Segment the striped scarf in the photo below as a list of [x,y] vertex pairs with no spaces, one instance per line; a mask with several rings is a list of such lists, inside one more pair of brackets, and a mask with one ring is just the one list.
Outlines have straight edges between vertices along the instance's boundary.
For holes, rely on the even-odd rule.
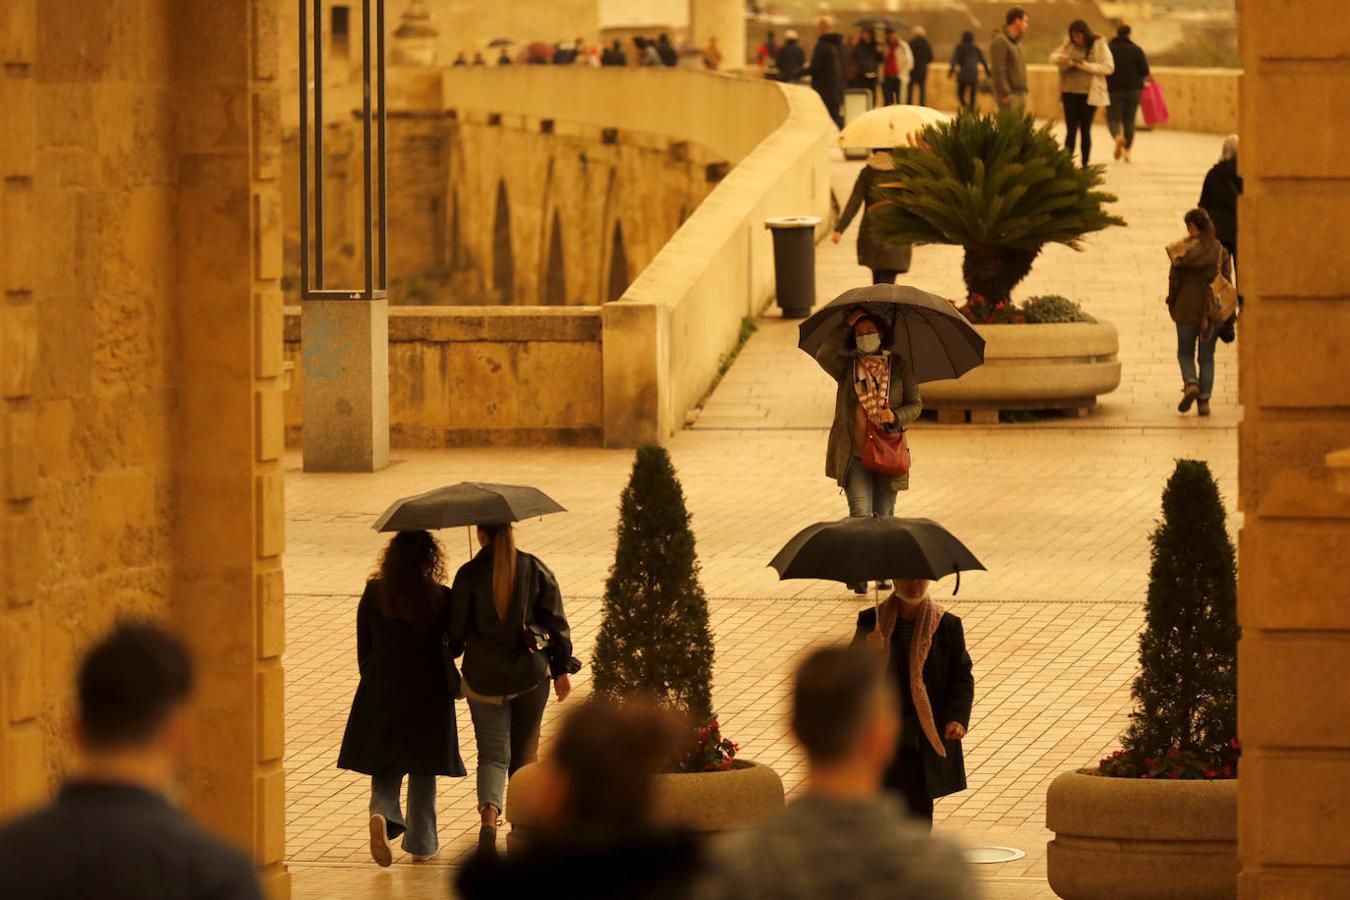
[[883,410],[890,409],[891,356],[887,353],[875,354],[866,354],[858,353],[855,357],[855,390],[860,404],[868,420],[879,430],[884,424],[880,417]]

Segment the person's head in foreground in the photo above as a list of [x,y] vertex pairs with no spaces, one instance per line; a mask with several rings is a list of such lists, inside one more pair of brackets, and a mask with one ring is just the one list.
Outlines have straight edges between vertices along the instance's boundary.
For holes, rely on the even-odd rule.
[[1015,6],[1008,10],[1005,16],[1006,30],[1013,37],[1019,37],[1029,29],[1029,18],[1027,12],[1019,6]]
[[884,661],[856,646],[822,648],[808,655],[798,667],[794,681],[791,726],[808,759],[811,792],[836,795],[869,796],[880,790],[882,777],[894,754],[901,726],[893,687],[885,677]]

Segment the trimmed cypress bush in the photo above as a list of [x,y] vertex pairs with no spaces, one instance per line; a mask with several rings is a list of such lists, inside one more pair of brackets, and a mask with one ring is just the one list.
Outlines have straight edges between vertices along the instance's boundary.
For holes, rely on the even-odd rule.
[[1140,671],[1131,687],[1136,706],[1123,741],[1123,750],[1101,762],[1102,774],[1132,777],[1211,778],[1235,776],[1239,748],[1236,738],[1236,654],[1240,632],[1237,617],[1237,574],[1234,548],[1227,532],[1220,492],[1205,461],[1179,459],[1163,494],[1162,520],[1152,535],[1152,563],[1144,629],[1140,637]]

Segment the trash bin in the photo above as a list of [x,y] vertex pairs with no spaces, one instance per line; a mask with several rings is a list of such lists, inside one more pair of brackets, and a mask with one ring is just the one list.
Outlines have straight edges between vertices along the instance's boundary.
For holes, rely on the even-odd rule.
[[814,263],[815,229],[821,222],[820,218],[811,216],[772,217],[764,225],[773,232],[774,262],[777,302],[785,319],[807,318],[815,304],[815,284]]

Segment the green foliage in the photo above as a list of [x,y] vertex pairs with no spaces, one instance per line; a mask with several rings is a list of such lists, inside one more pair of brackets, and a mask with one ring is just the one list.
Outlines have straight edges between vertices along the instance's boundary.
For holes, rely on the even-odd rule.
[[874,208],[877,233],[895,242],[959,245],[966,249],[963,272],[969,293],[997,304],[1007,300],[1046,244],[1057,243],[1081,250],[1083,236],[1125,222],[1105,209],[1116,197],[1099,190],[1105,170],[1100,166],[1078,167],[1047,126],[1037,127],[1032,116],[1008,110],[993,114],[964,113],[950,121],[925,128],[915,145],[894,149],[895,177],[881,187],[882,200]]
[[1065,323],[1096,323],[1097,319],[1084,311],[1079,304],[1059,295],[1043,295],[1030,298],[1021,304],[1025,322],[1032,324]]
[[700,726],[712,721],[711,686],[714,651],[706,599],[699,583],[695,544],[681,487],[667,452],[659,446],[639,448],[629,482],[622,495],[616,558],[607,582],[603,605],[603,618],[593,654],[593,687],[596,695],[615,701],[644,695],[686,714]]
[[1136,705],[1123,744],[1122,758],[1150,770],[1161,765],[1170,767],[1165,777],[1182,777],[1171,770],[1184,770],[1186,753],[1213,770],[1236,765],[1236,655],[1239,633],[1236,605],[1237,578],[1235,552],[1225,525],[1225,513],[1217,487],[1205,461],[1180,460],[1164,491],[1162,520],[1152,535],[1152,564],[1144,630],[1140,637],[1140,670],[1131,689]]

